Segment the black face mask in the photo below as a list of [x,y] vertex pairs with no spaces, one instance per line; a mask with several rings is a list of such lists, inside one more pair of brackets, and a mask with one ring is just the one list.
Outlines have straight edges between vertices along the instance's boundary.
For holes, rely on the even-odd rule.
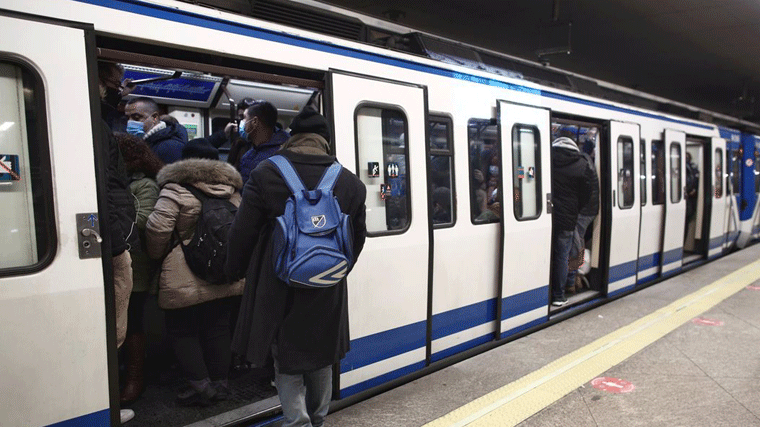
[[121,100],[121,91],[118,89],[107,87],[106,90],[106,94],[104,100],[107,104],[112,106],[112,107],[116,108]]

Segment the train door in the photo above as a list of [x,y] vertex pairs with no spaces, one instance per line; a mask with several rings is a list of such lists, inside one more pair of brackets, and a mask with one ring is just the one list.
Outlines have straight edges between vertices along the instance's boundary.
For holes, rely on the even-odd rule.
[[432,258],[432,228],[428,208],[426,114],[427,102],[426,87],[332,71],[328,75],[328,108],[332,102],[331,110],[336,154],[345,167],[357,174],[367,187],[367,222],[368,236],[361,257],[349,277],[349,310],[362,316],[350,316],[351,349],[340,365],[340,398],[345,397],[424,367],[428,356],[428,299]]
[[612,212],[608,219],[610,228],[609,255],[608,296],[613,296],[631,289],[635,285],[637,276],[638,234],[641,212],[639,191],[635,188],[639,175],[640,128],[638,124],[617,122],[613,121],[610,126],[608,177],[611,181],[607,188],[612,192],[602,197],[602,201],[611,201],[611,211],[604,207],[601,212]]
[[718,256],[722,253],[722,247],[725,241],[725,224],[727,197],[725,197],[724,180],[723,180],[725,168],[724,161],[725,158],[726,142],[723,138],[712,138],[711,151],[712,160],[711,165],[712,170],[702,174],[705,180],[710,180],[711,186],[711,210],[709,232],[708,259],[714,258]]
[[684,233],[686,217],[686,201],[684,197],[685,149],[686,138],[684,132],[666,129],[664,133],[664,150],[666,161],[665,187],[666,201],[662,252],[661,259],[661,270],[663,277],[674,274],[681,270],[683,255]]
[[706,258],[707,252],[706,240],[704,239],[705,225],[705,212],[706,202],[705,197],[709,191],[705,191],[705,181],[710,179],[703,175],[707,161],[704,150],[705,146],[701,140],[691,137],[686,139],[685,162],[685,168],[683,172],[684,188],[684,197],[686,204],[686,216],[683,243],[683,265],[698,260]]
[[518,327],[546,316],[550,292],[548,288],[552,221],[544,201],[551,188],[550,131],[550,113],[548,109],[532,107],[499,101],[498,106],[502,160],[501,188],[505,189],[502,199],[502,257],[500,293],[500,305],[501,337],[506,336]]
[[[110,402],[118,402],[118,386],[109,403],[109,346],[115,362],[115,337],[112,314],[106,312],[108,294],[104,285],[104,263],[101,257],[101,235],[107,240],[105,223],[99,215],[98,189],[105,185],[95,166],[102,153],[98,144],[93,148],[93,132],[99,132],[100,119],[92,116],[90,102],[97,99],[94,58],[94,35],[75,24],[8,16],[0,12],[0,175],[0,239],[2,246],[0,257],[0,333],[3,350],[0,354],[0,408],[0,425],[12,426],[71,425],[111,425]],[[105,264],[110,265],[110,254],[104,254]]]

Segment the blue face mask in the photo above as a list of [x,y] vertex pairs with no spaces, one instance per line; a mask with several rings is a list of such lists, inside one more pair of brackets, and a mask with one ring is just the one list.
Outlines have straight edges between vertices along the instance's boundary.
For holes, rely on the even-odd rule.
[[489,168],[490,175],[494,176],[498,176],[499,174],[499,166],[494,165],[490,165]]
[[143,138],[145,134],[144,129],[144,123],[139,121],[129,120],[127,123],[126,132],[129,134]]
[[242,139],[247,141],[248,135],[245,129],[246,122],[245,121],[241,121],[240,125],[239,123],[238,131],[239,135]]

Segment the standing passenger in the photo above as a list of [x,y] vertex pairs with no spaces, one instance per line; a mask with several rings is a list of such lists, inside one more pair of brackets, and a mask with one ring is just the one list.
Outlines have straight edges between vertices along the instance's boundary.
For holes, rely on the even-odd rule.
[[[583,255],[585,248],[585,237],[587,228],[591,224],[598,213],[599,209],[599,184],[594,157],[593,157],[595,145],[594,140],[587,140],[584,145],[584,149],[581,154],[587,163],[586,175],[591,191],[588,203],[579,208],[578,220],[574,234],[573,244],[569,255],[569,259],[573,259]],[[565,288],[575,288],[575,279],[578,269],[571,269],[568,273]]]
[[553,207],[552,220],[552,247],[551,270],[552,306],[563,306],[568,302],[563,292],[568,274],[568,264],[570,251],[573,244],[574,232],[578,223],[579,211],[587,205],[591,194],[591,185],[587,177],[588,162],[581,156],[579,149],[572,137],[576,133],[568,129],[561,129],[559,137],[552,142],[552,203]]
[[245,120],[242,125],[241,137],[252,145],[240,159],[239,170],[243,179],[244,184],[248,179],[252,170],[262,161],[272,156],[290,137],[289,133],[277,127],[277,110],[270,102],[257,102],[247,109],[244,114]]
[[[323,425],[332,393],[332,365],[339,362],[349,349],[347,290],[345,279],[334,286],[320,289],[296,289],[279,280],[274,271],[272,259],[272,229],[277,217],[282,215],[291,192],[274,163],[264,162],[252,172],[244,191],[244,197],[230,231],[227,265],[228,274],[233,278],[246,276],[246,285],[240,316],[233,340],[233,349],[257,366],[263,367],[271,353],[275,362],[275,380],[285,419],[284,427],[303,426],[319,427]],[[320,180],[324,172],[336,159],[328,154],[330,134],[326,120],[313,107],[306,107],[294,120],[291,126],[293,136],[284,144],[280,153],[290,161],[307,188],[313,189]],[[335,184],[334,193],[342,211],[350,216],[353,232],[354,256],[359,257],[366,237],[365,212],[366,187],[351,171],[343,169]]]
[[129,120],[127,124],[127,133],[143,138],[148,145],[158,156],[163,163],[169,164],[182,159],[182,149],[186,142],[187,134],[184,129],[180,129],[181,125],[177,123],[168,123],[161,120],[158,104],[149,97],[139,97],[129,101],[125,108],[125,114]]
[[160,272],[158,304],[165,312],[167,332],[180,365],[188,378],[189,389],[177,396],[180,405],[207,405],[213,401],[225,399],[229,394],[228,375],[231,359],[229,322],[233,296],[243,294],[243,281],[215,286],[195,276],[186,262],[182,246],[174,243],[176,236],[188,244],[192,238],[203,205],[184,185],[193,186],[210,197],[225,198],[235,205],[239,204],[242,181],[238,173],[231,165],[218,160],[218,151],[202,137],[189,142],[182,151],[183,160],[167,165],[159,172],[157,180],[161,190],[155,209],[148,219],[146,231],[148,254],[155,259],[164,258]]

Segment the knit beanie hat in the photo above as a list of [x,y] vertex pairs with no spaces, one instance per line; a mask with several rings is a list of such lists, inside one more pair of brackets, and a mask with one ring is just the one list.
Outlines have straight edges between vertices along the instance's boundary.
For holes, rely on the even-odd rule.
[[293,135],[300,133],[315,133],[321,135],[325,140],[329,142],[331,133],[326,119],[312,106],[307,106],[292,120],[290,127],[290,134]]
[[191,140],[185,144],[182,150],[182,159],[196,158],[205,159],[218,160],[219,158],[218,150],[213,146],[209,142],[206,138],[197,138],[192,140]]

